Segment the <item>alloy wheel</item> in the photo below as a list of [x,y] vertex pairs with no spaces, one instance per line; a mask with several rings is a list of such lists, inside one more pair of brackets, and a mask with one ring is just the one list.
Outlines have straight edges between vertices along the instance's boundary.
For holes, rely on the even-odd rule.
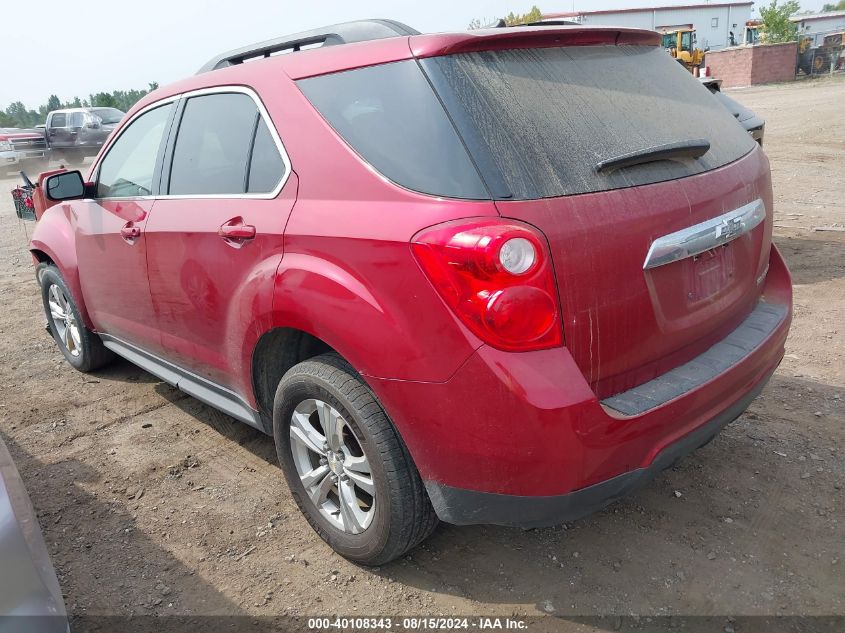
[[350,534],[359,534],[368,528],[374,517],[376,498],[375,484],[369,461],[355,432],[339,411],[324,401],[317,399],[307,399],[300,403],[293,412],[290,427],[290,445],[297,472],[306,492],[322,516],[338,529]]
[[48,290],[48,302],[53,325],[59,339],[73,357],[78,357],[81,352],[81,338],[80,329],[69,300],[61,288],[54,283]]

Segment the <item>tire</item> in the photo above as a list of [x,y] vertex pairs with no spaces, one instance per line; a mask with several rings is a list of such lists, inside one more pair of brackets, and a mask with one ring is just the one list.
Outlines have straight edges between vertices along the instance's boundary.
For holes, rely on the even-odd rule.
[[829,71],[830,67],[830,58],[825,54],[817,55],[813,60],[813,72],[816,74],[821,74]]
[[54,161],[65,168],[70,171],[77,169],[82,160],[82,158],[76,150],[61,150],[53,153],[53,159]]
[[36,275],[41,287],[42,300],[49,330],[69,364],[81,372],[91,372],[111,362],[114,358],[114,354],[104,346],[98,335],[85,327],[73,298],[66,284],[55,265],[41,263],[36,270]]
[[[280,381],[275,395],[273,417],[274,436],[278,457],[294,499],[311,526],[337,553],[354,562],[366,565],[382,565],[404,554],[432,533],[438,522],[418,472],[403,442],[376,397],[349,364],[336,354],[327,353],[298,364],[289,370]],[[301,476],[310,469],[316,484],[307,487]],[[325,430],[326,426],[339,430],[334,439]],[[337,424],[324,425],[338,415]],[[322,443],[318,451],[307,448]],[[343,499],[352,499],[354,503],[343,504]],[[375,491],[370,497],[367,487]]]

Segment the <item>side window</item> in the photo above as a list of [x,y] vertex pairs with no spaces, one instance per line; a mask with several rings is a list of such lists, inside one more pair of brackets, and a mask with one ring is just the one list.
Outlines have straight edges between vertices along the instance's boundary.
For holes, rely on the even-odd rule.
[[277,146],[271,134],[267,124],[262,117],[259,122],[256,131],[249,171],[247,193],[269,193],[275,190],[285,172],[285,165]]
[[406,60],[299,80],[297,85],[308,99],[341,137],[368,163],[389,180],[411,190],[433,195],[467,199],[489,199],[489,194],[446,112],[416,60]]
[[157,158],[160,150],[167,122],[175,104],[171,103],[153,109],[136,118],[121,134],[108,151],[100,166],[97,187],[97,198],[132,197],[151,195]]
[[66,127],[66,123],[67,117],[66,113],[56,113],[52,115],[50,123],[50,127]]
[[70,113],[69,122],[69,127],[82,127],[84,124],[84,114],[81,112],[74,112]]
[[221,93],[188,98],[185,106],[174,147],[169,186],[169,195],[211,195],[242,194],[245,190],[250,149],[258,115],[257,107],[250,96],[240,93]]

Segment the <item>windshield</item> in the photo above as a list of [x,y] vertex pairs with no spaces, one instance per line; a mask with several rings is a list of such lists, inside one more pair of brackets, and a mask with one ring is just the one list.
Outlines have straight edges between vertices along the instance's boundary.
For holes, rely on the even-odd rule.
[[119,122],[123,117],[125,113],[115,108],[98,108],[91,111],[99,118],[103,124],[114,124]]

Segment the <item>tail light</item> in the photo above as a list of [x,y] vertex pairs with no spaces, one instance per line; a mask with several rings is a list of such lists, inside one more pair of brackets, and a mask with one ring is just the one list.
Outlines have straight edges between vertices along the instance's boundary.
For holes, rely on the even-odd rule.
[[447,222],[422,231],[412,238],[412,250],[421,267],[445,302],[474,334],[491,346],[508,351],[526,351],[556,347],[563,344],[556,285],[545,239],[535,228],[509,220],[478,219]]

